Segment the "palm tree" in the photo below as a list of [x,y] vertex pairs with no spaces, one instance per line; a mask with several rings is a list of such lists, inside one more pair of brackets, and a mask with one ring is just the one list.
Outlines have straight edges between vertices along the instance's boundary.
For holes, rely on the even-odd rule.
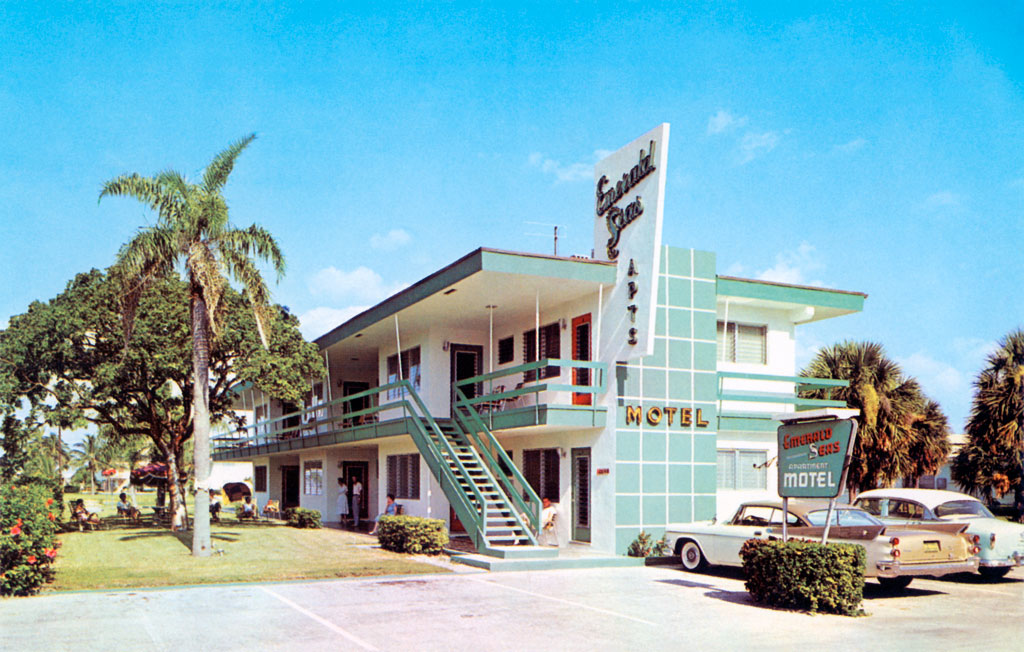
[[967,425],[968,442],[960,452],[954,462],[952,471],[953,479],[967,491],[990,499],[994,493],[1001,495],[1023,482],[1022,456],[1024,452],[1024,330],[1019,329],[1008,334],[988,357],[985,366],[979,373],[974,383],[974,395],[972,409]]
[[[194,516],[193,556],[209,556],[210,544],[208,482],[210,470],[209,361],[212,336],[216,336],[222,298],[229,276],[242,284],[255,313],[257,327],[263,346],[267,345],[266,326],[269,314],[269,291],[251,255],[270,263],[280,278],[284,271],[284,258],[272,236],[260,226],[253,225],[245,229],[236,229],[228,221],[228,207],[222,192],[238,156],[256,137],[251,134],[217,154],[204,171],[201,183],[190,183],[180,172],[168,171],[146,178],[136,174],[121,176],[105,183],[100,196],[128,196],[141,201],[157,213],[157,225],[143,229],[119,251],[116,271],[126,284],[126,330],[129,334],[135,306],[142,291],[152,279],[171,273],[180,262],[189,285],[193,365],[192,401],[196,489]],[[168,459],[172,479],[172,509],[177,492],[177,461]]]
[[83,440],[74,445],[72,452],[72,458],[79,466],[87,471],[90,482],[90,493],[95,494],[95,476],[108,461],[105,444],[101,436],[86,433]]
[[[946,421],[937,403],[931,407],[915,379],[905,376],[898,364],[887,357],[882,346],[875,342],[847,342],[821,349],[800,376],[849,380],[851,385],[844,388],[815,390],[801,394],[810,398],[829,398],[845,401],[849,407],[859,410],[857,435],[847,483],[851,498],[858,492],[914,475],[922,468],[932,469],[932,459],[935,455],[937,432],[945,440],[945,432],[939,424]],[[919,441],[928,454],[928,462],[923,462],[918,457],[921,453],[913,446]]]
[[911,437],[909,450],[910,466],[904,474],[904,486],[917,486],[920,477],[924,475],[935,475],[948,459],[951,448],[949,441],[950,430],[947,417],[935,401],[925,400],[923,405],[909,416],[909,426]]
[[44,443],[45,448],[48,454],[52,455],[53,462],[55,467],[55,475],[58,481],[63,485],[63,472],[70,461],[71,452],[67,445],[63,440],[60,428],[55,432],[53,432],[45,438]]

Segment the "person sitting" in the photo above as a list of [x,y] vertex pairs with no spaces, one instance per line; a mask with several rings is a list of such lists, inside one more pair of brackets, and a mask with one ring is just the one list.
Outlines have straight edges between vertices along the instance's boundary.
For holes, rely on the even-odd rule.
[[395,502],[395,496],[392,494],[387,494],[387,499],[386,497],[387,504],[384,512],[378,516],[373,528],[369,534],[376,535],[379,524],[379,519],[384,516],[393,516],[397,515],[397,506]]
[[118,516],[126,517],[135,522],[139,520],[141,513],[128,499],[126,494],[123,492],[119,494],[119,501],[116,506]]
[[84,504],[84,500],[80,498],[73,505],[72,510],[72,521],[78,523],[79,531],[83,530],[84,526],[88,526],[93,530],[98,523],[99,519],[97,514],[88,512]]
[[239,519],[248,519],[257,520],[256,504],[252,502],[252,496],[246,495],[240,508]]
[[221,503],[219,498],[211,492],[210,497],[210,503],[209,512],[211,520],[218,523],[220,522],[219,517],[221,509]]

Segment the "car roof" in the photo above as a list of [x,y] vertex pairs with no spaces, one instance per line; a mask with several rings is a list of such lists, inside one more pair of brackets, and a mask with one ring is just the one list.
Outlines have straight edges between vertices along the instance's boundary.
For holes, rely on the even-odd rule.
[[[791,498],[788,505],[789,511],[801,517],[811,512],[828,508],[829,502],[827,499],[797,499]],[[744,502],[740,507],[756,506],[771,507],[781,509],[783,503],[782,499],[768,499],[766,500],[756,500]],[[861,509],[844,503],[836,503],[834,507],[837,509]]]
[[908,488],[890,488],[886,489],[877,489],[865,491],[858,495],[857,499],[864,498],[888,498],[910,500],[920,503],[927,507],[932,508],[950,501],[967,500],[982,502],[975,497],[962,493],[944,490]]

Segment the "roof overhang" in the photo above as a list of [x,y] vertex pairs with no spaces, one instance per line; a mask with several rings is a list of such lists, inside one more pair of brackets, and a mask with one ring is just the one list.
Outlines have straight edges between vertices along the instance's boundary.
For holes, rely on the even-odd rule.
[[718,303],[727,303],[731,306],[739,305],[788,311],[794,323],[799,324],[822,320],[862,311],[867,295],[863,293],[817,287],[786,284],[766,281],[724,276],[718,276],[716,284]]

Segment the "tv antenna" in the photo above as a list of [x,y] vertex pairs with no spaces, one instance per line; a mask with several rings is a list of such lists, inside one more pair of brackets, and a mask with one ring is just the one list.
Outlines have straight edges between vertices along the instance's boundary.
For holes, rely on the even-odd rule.
[[[525,223],[531,225],[553,227],[553,255],[558,256],[558,238],[560,225],[555,224],[526,221]],[[543,233],[526,233],[527,236],[548,237],[548,235]]]

